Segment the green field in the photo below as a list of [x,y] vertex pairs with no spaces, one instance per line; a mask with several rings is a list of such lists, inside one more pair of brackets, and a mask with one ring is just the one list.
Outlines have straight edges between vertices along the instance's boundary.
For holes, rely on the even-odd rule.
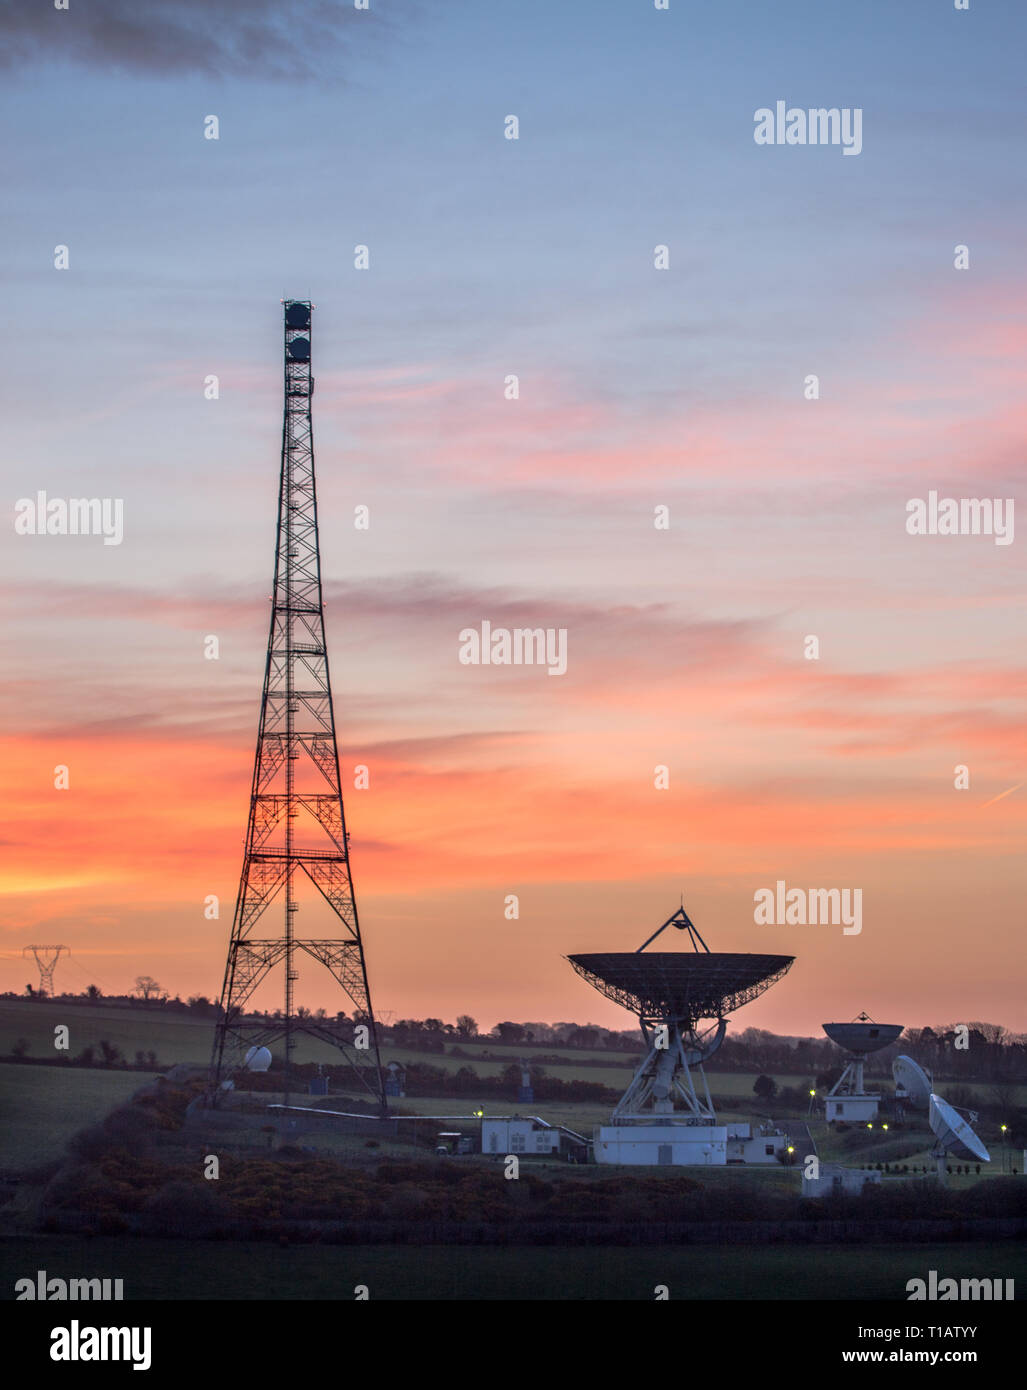
[[351,1300],[358,1284],[368,1285],[371,1300],[653,1300],[656,1285],[667,1285],[671,1300],[906,1300],[905,1281],[937,1269],[939,1277],[1012,1278],[1027,1288],[1027,1250],[1011,1242],[998,1246],[975,1243],[854,1247],[835,1245],[726,1249],[711,1246],[650,1249],[614,1247],[375,1247],[231,1245],[215,1242],[34,1237],[0,1240],[0,1290],[11,1300],[15,1280],[45,1268],[49,1276],[124,1278],[126,1300],[316,1299]]
[[[69,1055],[76,1056],[86,1045],[98,1050],[101,1038],[116,1045],[128,1061],[134,1060],[137,1051],[155,1051],[163,1068],[179,1063],[206,1064],[210,1058],[214,1026],[212,1020],[166,1013],[158,1009],[118,1009],[91,1005],[0,1000],[0,1055],[9,1053],[18,1038],[28,1040],[28,1056],[54,1056],[54,1025],[63,1024],[70,1028]],[[518,1049],[492,1041],[458,1043],[467,1056],[456,1057],[386,1044],[383,1048],[383,1061],[428,1064],[452,1073],[467,1065],[482,1075],[499,1075],[518,1055]],[[598,1050],[581,1052],[581,1059],[603,1061],[603,1067],[582,1067],[576,1064],[578,1053],[571,1053],[567,1066],[546,1066],[546,1073],[562,1079],[582,1079],[624,1089],[638,1060]],[[295,1061],[338,1062],[338,1053],[326,1043],[300,1035],[296,1040]]]
[[203,1063],[209,1062],[213,1033],[213,1022],[187,1016],[165,1015],[153,1010],[118,1009],[57,1002],[34,1003],[0,1000],[0,1054],[9,1055],[16,1039],[23,1038],[29,1042],[28,1055],[54,1057],[54,1027],[61,1023],[69,1027],[69,1047],[67,1055],[76,1056],[88,1045],[98,1051],[100,1039],[106,1039],[119,1048],[128,1061],[134,1061],[136,1051],[155,1051],[161,1066],[168,1067],[178,1062]]
[[[162,1068],[178,1063],[205,1064],[209,1061],[213,1036],[213,1021],[151,1009],[126,1009],[80,1004],[0,1000],[0,1055],[8,1054],[19,1037],[28,1041],[28,1056],[54,1057],[54,1026],[62,1023],[70,1028],[69,1055],[76,1056],[88,1045],[98,1050],[101,1038],[113,1043],[130,1062],[138,1051],[154,1051]],[[465,1056],[431,1053],[385,1043],[382,1059],[406,1064],[422,1063],[453,1072],[467,1065],[483,1076],[497,1075],[521,1054],[517,1047],[492,1040],[458,1042]],[[585,1080],[623,1091],[639,1058],[606,1050],[560,1050],[555,1044],[551,1051],[568,1059],[564,1064],[542,1064],[547,1075],[563,1080]],[[708,1072],[711,1091],[726,1097],[752,1097],[754,1074]],[[338,1062],[338,1054],[328,1045],[302,1035],[296,1040],[296,1061]],[[808,1076],[774,1074],[779,1086],[808,1085]],[[604,1065],[587,1067],[581,1063],[598,1061]],[[525,1053],[530,1062],[533,1051]]]
[[6,1121],[0,1129],[0,1169],[16,1169],[44,1163],[60,1156],[68,1139],[77,1131],[95,1122],[152,1078],[145,1073],[2,1065],[0,1069],[0,1110]]

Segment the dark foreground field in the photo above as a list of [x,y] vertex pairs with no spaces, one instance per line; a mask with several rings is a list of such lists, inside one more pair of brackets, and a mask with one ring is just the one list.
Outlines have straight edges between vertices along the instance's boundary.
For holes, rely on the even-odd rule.
[[502,1249],[431,1246],[415,1248],[306,1246],[279,1248],[268,1244],[34,1236],[0,1241],[0,1287],[3,1299],[13,1299],[14,1281],[45,1269],[49,1277],[122,1277],[126,1300],[353,1299],[357,1285],[366,1285],[372,1300],[653,1300],[656,1285],[667,1285],[671,1300],[906,1300],[905,1281],[937,1270],[939,1277],[1015,1279],[1017,1289],[1027,1289],[1027,1248],[1012,1242],[933,1245],[754,1248],[507,1247]]

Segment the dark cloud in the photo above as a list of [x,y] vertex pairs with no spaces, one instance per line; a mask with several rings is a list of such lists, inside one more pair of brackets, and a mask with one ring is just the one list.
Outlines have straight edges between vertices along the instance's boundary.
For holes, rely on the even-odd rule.
[[374,10],[357,11],[350,0],[101,0],[71,0],[68,10],[55,10],[52,4],[22,0],[0,0],[0,67],[9,71],[49,61],[69,62],[96,70],[165,75],[197,74],[292,80],[339,74],[338,60],[352,51],[354,44],[382,28]]

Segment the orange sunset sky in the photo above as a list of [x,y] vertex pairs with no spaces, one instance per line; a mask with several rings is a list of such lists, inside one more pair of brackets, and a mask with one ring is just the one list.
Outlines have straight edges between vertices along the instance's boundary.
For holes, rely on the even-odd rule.
[[[890,53],[851,7],[843,44],[774,30],[718,80],[702,57],[719,21],[680,10],[658,36],[619,10],[580,64],[573,25],[542,7],[538,31],[497,34],[495,17],[446,15],[395,45],[378,35],[373,82],[177,69],[126,59],[116,73],[84,62],[66,74],[37,54],[40,99],[21,142],[6,291],[13,332],[1,349],[10,399],[4,485],[10,519],[3,554],[3,845],[0,989],[38,982],[20,950],[29,941],[66,943],[57,987],[123,992],[148,973],[172,993],[218,995],[241,863],[267,631],[281,430],[281,296],[313,298],[314,421],[327,630],[356,890],[375,1006],[396,1016],[596,1022],[626,1028],[632,1019],[573,975],[567,953],[635,948],[683,901],[712,950],[794,953],[792,972],[735,1021],[795,1034],[859,1013],[911,1025],[986,1020],[1027,1031],[1024,960],[1027,806],[1024,514],[1008,546],[989,536],[909,536],[907,501],[937,495],[1023,500],[1027,283],[1022,257],[1023,195],[1005,177],[1019,146],[960,84],[968,55],[956,38],[924,42],[898,16]],[[751,111],[783,93],[865,104],[864,152],[755,147]],[[482,624],[567,629],[568,672],[460,664],[458,633]],[[755,925],[753,894],[777,882],[863,890],[863,927]],[[15,534],[14,506],[36,495],[124,499],[124,540]],[[300,969],[299,1003],[346,1007],[314,966]],[[932,83],[947,80],[961,120],[943,139],[932,116]],[[1021,77],[1011,61],[990,71],[988,97],[1004,113]],[[223,112],[221,141],[210,149],[197,133],[205,110]],[[501,138],[507,109],[524,113],[517,146]],[[52,268],[54,243],[72,247],[68,272]],[[371,246],[371,271],[354,270],[354,245]],[[654,269],[655,245],[671,246],[669,270]],[[970,245],[970,269],[954,269],[955,245]],[[276,119],[283,99],[306,135]]]

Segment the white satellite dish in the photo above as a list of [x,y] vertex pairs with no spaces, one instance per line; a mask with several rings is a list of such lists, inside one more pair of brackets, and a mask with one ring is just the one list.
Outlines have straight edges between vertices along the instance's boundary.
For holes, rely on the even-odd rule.
[[928,1106],[933,1087],[929,1074],[916,1062],[908,1056],[900,1055],[892,1062],[892,1071],[897,1090],[903,1093],[900,1097],[916,1108]]
[[942,1148],[954,1157],[967,1160],[990,1162],[990,1156],[986,1148],[971,1127],[951,1105],[938,1095],[932,1093],[929,1098],[929,1123]]
[[251,1047],[245,1055],[244,1064],[247,1070],[254,1072],[266,1072],[270,1067],[272,1060],[272,1055],[267,1047]]

